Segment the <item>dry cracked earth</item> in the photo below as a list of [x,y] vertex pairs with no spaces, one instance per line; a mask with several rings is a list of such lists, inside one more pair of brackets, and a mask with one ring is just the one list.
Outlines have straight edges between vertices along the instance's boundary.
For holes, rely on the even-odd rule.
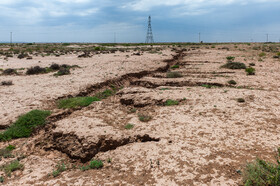
[[[258,51],[251,50],[246,44],[237,46],[246,50],[238,50],[232,45],[228,45],[229,49],[218,46],[211,48],[202,45],[198,47],[179,47],[172,51],[168,48],[163,49],[163,54],[146,54],[126,58],[126,53],[116,56],[109,54],[78,60],[72,56],[67,57],[71,63],[82,66],[67,77],[55,78],[48,75],[41,75],[21,77],[17,76],[2,76],[1,78],[14,80],[15,84],[9,88],[0,87],[3,120],[0,121],[3,126],[11,124],[19,115],[36,108],[52,110],[52,114],[45,126],[35,131],[32,137],[0,143],[1,148],[11,144],[16,146],[14,154],[25,156],[20,162],[24,165],[24,169],[13,172],[10,177],[5,177],[4,185],[242,185],[241,171],[246,163],[258,157],[268,160],[274,160],[275,149],[279,147],[280,102],[279,83],[280,64],[278,59],[273,59],[269,54],[259,62]],[[91,96],[113,85],[121,87],[114,95],[83,108],[65,110],[56,108],[56,101],[62,98],[76,96]],[[256,75],[248,76],[244,70],[232,70],[220,68],[226,61],[226,56],[236,56],[235,60],[246,64],[255,63]],[[103,160],[104,168],[83,171],[78,168],[87,163],[92,159]],[[68,169],[55,178],[51,174],[60,161],[64,161]],[[167,72],[178,72],[183,76],[176,78],[167,78]],[[144,122],[139,120],[139,115],[150,116],[150,121]],[[177,101],[178,105],[165,106],[168,99]],[[13,63],[1,61],[2,67],[8,63],[11,67]],[[125,129],[126,124],[134,125],[132,129]],[[236,85],[229,84],[228,80],[236,80]],[[237,98],[243,98],[246,102],[238,103]],[[30,62],[26,66],[35,64],[36,58]],[[12,159],[2,159],[1,165]],[[56,62],[64,61],[59,57]],[[171,69],[176,64],[179,68]]]

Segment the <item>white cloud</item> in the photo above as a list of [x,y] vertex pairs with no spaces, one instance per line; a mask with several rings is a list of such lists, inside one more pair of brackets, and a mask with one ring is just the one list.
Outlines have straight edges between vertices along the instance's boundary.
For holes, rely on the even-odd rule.
[[53,17],[59,17],[64,16],[68,14],[66,11],[61,11],[51,10],[50,12],[49,10],[49,15]]
[[195,0],[197,1],[189,0],[160,0],[162,1],[154,0],[139,0],[141,1],[136,1],[126,4],[128,5],[123,6],[123,8],[132,8],[133,10],[142,11],[147,11],[151,9],[152,8],[160,6],[179,6],[198,7],[202,7],[206,5],[214,4],[218,5],[223,4],[229,4],[233,2],[235,0]]
[[75,3],[88,3],[92,1],[90,0],[55,0],[58,2],[66,3],[70,4]]
[[26,25],[35,24],[39,22],[41,19],[41,10],[33,7],[26,8],[16,11],[12,8],[2,7],[0,6],[1,11],[0,14],[1,17],[5,17],[7,21],[8,20],[13,20],[11,21],[13,24]]
[[66,16],[88,16],[97,13],[99,9],[100,4],[94,4],[95,0],[50,0],[46,1],[30,0],[0,0],[0,16],[8,20],[14,24],[19,25],[35,25],[43,20],[47,17],[54,17],[54,18]]
[[175,7],[176,10],[181,10],[181,12],[177,12],[178,15],[197,15],[204,14],[210,12],[208,9],[210,7],[216,7],[230,5],[235,4],[246,5],[250,3],[262,3],[275,2],[279,2],[279,0],[159,0],[138,0],[126,4],[126,5],[122,6],[122,8],[127,9],[131,9],[135,11],[149,11],[154,8],[162,6],[171,7]]
[[74,13],[75,15],[82,16],[88,16],[92,14],[97,13],[99,9],[97,8],[90,8],[92,9],[87,9],[82,11],[78,11]]
[[0,5],[9,5],[14,4],[20,2],[16,0],[1,0],[0,3]]

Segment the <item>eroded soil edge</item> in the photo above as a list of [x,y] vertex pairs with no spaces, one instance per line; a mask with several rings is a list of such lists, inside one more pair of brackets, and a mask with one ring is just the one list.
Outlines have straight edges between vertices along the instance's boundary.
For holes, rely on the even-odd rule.
[[[151,136],[148,134],[129,134],[106,124],[102,123],[100,126],[105,125],[106,130],[112,131],[111,135],[109,134],[100,134],[94,130],[101,127],[99,126],[94,126],[95,128],[87,128],[83,130],[91,130],[93,135],[87,136],[79,135],[75,134],[75,131],[69,132],[61,131],[57,130],[57,122],[63,121],[71,116],[74,112],[85,111],[80,108],[77,109],[71,109],[60,111],[59,113],[55,113],[49,117],[49,124],[45,128],[44,146],[43,148],[48,151],[51,150],[57,150],[68,155],[71,159],[80,160],[84,162],[91,160],[94,156],[100,152],[106,152],[131,143],[144,142],[158,142],[160,138]],[[179,64],[182,58],[183,60],[185,48],[184,50],[176,51],[176,55],[174,55],[172,59],[165,61],[166,65],[155,70],[151,71],[142,71],[138,73],[131,73],[124,75],[119,78],[108,80],[104,82],[93,85],[75,95],[70,95],[59,98],[60,99],[68,97],[87,96],[92,95],[97,92],[103,90],[112,85],[118,87],[122,86],[127,87],[134,85],[133,81],[134,82],[141,78],[146,77],[152,76],[156,73],[163,73],[168,71],[172,65]],[[121,99],[119,99],[117,104],[121,105]],[[76,118],[72,118],[70,122],[77,119]],[[91,123],[95,121],[92,119]],[[88,108],[83,108],[86,110]]]

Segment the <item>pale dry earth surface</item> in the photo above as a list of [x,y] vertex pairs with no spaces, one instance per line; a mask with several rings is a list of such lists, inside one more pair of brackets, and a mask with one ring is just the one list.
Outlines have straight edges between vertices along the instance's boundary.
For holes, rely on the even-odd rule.
[[[278,59],[274,59],[270,54],[259,60],[258,51],[252,50],[248,45],[238,45],[239,49],[246,49],[245,51],[236,49],[233,45],[227,45],[231,50],[220,49],[224,46],[218,46],[211,48],[203,46],[199,48],[193,47],[177,48],[177,53],[167,50],[163,50],[163,54],[148,54],[126,57],[127,53],[117,54],[106,54],[85,59],[77,59],[75,56],[40,58],[25,62],[14,59],[0,62],[0,68],[15,67],[28,67],[36,64],[40,60],[40,65],[47,66],[54,62],[61,64],[65,63],[82,67],[71,71],[71,75],[57,78],[50,74],[27,76],[1,76],[1,78],[13,80],[15,85],[8,87],[0,87],[1,103],[1,122],[5,124],[15,120],[19,115],[36,108],[50,108],[53,112],[53,118],[46,127],[37,132],[31,138],[14,140],[10,142],[1,142],[1,149],[11,143],[16,146],[14,154],[24,154],[25,158],[20,161],[24,166],[23,170],[16,171],[3,183],[7,185],[237,185],[242,184],[240,172],[246,163],[251,161],[258,157],[268,160],[274,160],[275,151],[280,145],[279,125],[280,121],[280,105],[279,82],[280,64]],[[151,71],[142,77],[125,77],[119,80],[123,86],[116,94],[106,99],[93,103],[89,106],[78,110],[69,110],[55,109],[52,104],[47,104],[48,100],[52,103],[57,98],[69,95],[76,95],[88,86],[129,73],[140,73],[142,71]],[[247,65],[255,62],[256,75],[248,76],[244,70],[230,70],[219,67],[226,63],[226,56],[236,56],[235,61],[243,62]],[[104,161],[104,168],[83,171],[78,168],[84,164],[88,164],[92,158]],[[57,164],[63,160],[68,169],[55,178],[51,175]],[[166,78],[166,70],[181,72],[182,78]],[[139,114],[149,115],[153,118],[147,122],[143,122],[138,119]],[[180,104],[171,106],[163,105],[167,99],[177,100]],[[164,69],[169,65],[180,64],[178,69]],[[133,124],[133,128],[129,130],[124,128],[128,123]],[[228,84],[228,80],[235,80],[238,84],[232,85]],[[242,98],[246,101],[242,103],[237,102],[237,98]],[[97,92],[93,91],[86,94],[92,96]],[[9,160],[3,159],[1,165]],[[165,61],[173,56],[173,60]]]
[[164,65],[162,61],[167,56],[171,54],[170,51],[165,50],[162,55],[152,54],[146,53],[140,56],[132,55],[132,52],[126,53],[104,54],[95,55],[91,58],[77,58],[77,55],[69,54],[62,57],[49,56],[49,57],[34,56],[32,60],[20,59],[15,57],[11,58],[7,61],[3,59],[0,60],[0,69],[15,68],[20,69],[24,68],[23,72],[28,68],[38,65],[42,67],[47,67],[54,63],[59,64],[77,65],[82,68],[77,68],[71,71],[71,76],[54,77],[52,73],[28,76],[24,75],[14,76],[0,76],[0,81],[13,81],[14,85],[9,87],[0,87],[1,102],[0,115],[1,121],[0,125],[6,125],[15,121],[18,116],[34,109],[42,108],[44,101],[49,100],[56,99],[63,96],[74,95],[78,93],[90,85],[99,83],[113,78],[120,77],[124,74],[156,69]]

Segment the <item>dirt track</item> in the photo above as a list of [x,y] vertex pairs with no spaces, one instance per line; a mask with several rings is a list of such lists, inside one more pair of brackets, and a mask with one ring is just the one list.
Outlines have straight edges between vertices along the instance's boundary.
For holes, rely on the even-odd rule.
[[[132,72],[116,78],[94,84],[86,89],[80,91],[71,92],[71,96],[82,95],[93,95],[97,92],[113,84],[124,87],[113,96],[100,102],[95,102],[88,107],[77,110],[56,110],[49,121],[53,121],[32,138],[24,140],[16,140],[12,142],[23,148],[18,151],[28,152],[26,158],[22,160],[25,166],[24,172],[15,172],[20,176],[12,177],[8,184],[33,184],[44,185],[62,184],[85,185],[101,184],[162,185],[235,185],[239,183],[241,178],[240,171],[247,161],[252,161],[256,156],[270,160],[274,158],[274,151],[279,145],[279,109],[280,104],[279,93],[279,62],[268,57],[262,62],[256,62],[255,54],[251,52],[231,51],[212,49],[203,49],[191,50],[187,48],[186,50],[178,49],[172,60],[154,62],[162,65],[143,72]],[[104,169],[83,171],[72,167],[56,179],[46,175],[52,171],[59,160],[66,159],[70,164],[80,165],[92,158],[104,160]],[[228,70],[219,67],[225,63],[225,58],[230,55],[247,64],[255,62],[256,76],[247,76],[244,70]],[[165,78],[168,70],[180,72],[183,76],[179,78]],[[146,114],[152,116],[152,120],[148,122],[141,122],[138,118],[139,113]],[[167,99],[177,100],[180,105],[168,106],[163,106]],[[127,130],[123,127],[129,123],[134,124],[134,129]],[[168,67],[178,63],[180,69],[172,70]],[[226,82],[233,79],[238,85],[230,85]],[[246,103],[238,103],[236,98],[244,98]],[[53,109],[52,103],[45,105]],[[129,112],[136,107],[136,112]],[[245,57],[250,60],[243,61]],[[66,94],[60,97],[70,96]],[[37,164],[42,166],[33,166]]]

